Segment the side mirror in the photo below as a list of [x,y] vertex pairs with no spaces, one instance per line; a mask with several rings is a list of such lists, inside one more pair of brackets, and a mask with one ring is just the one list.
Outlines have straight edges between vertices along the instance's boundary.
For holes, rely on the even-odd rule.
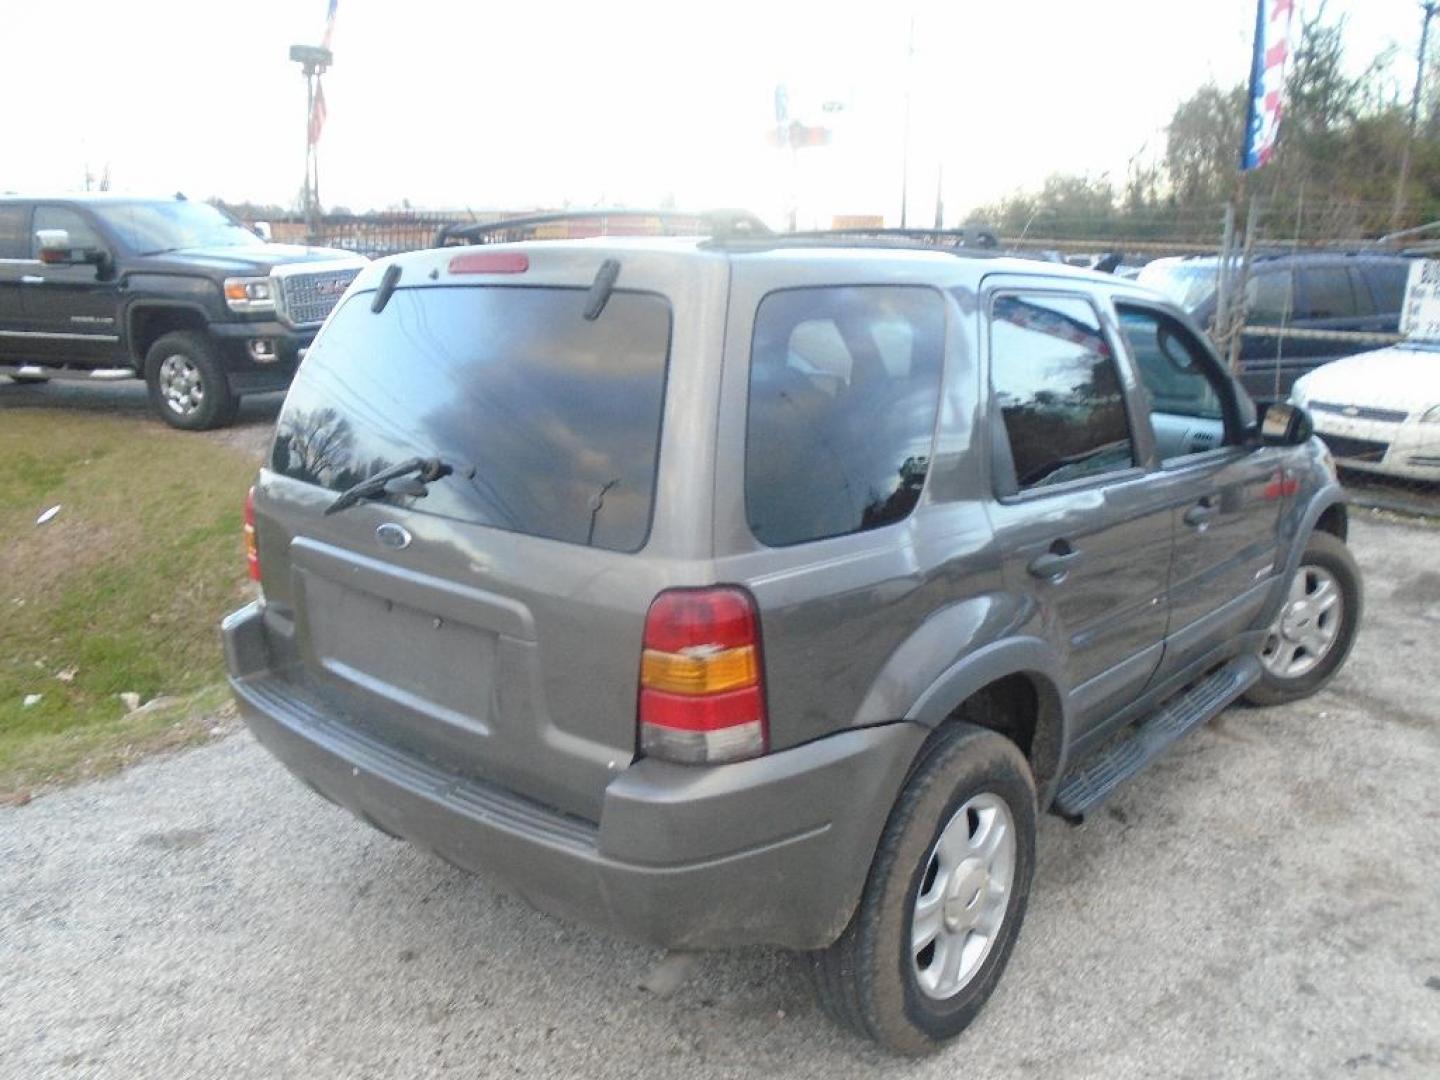
[[1260,416],[1259,427],[1260,440],[1263,445],[1280,446],[1300,445],[1308,441],[1313,433],[1313,424],[1310,416],[1305,409],[1287,402],[1274,402],[1265,406]]
[[66,229],[44,229],[37,231],[36,236],[39,243],[39,260],[46,265],[93,265],[101,268],[109,256],[103,248],[77,248],[72,246],[72,241]]

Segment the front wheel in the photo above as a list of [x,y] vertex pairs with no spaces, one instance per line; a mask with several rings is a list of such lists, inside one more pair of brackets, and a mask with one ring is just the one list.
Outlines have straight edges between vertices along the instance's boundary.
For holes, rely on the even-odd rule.
[[1262,677],[1244,696],[1252,704],[1273,705],[1294,701],[1312,695],[1334,675],[1349,654],[1359,623],[1363,599],[1360,572],[1352,554],[1343,542],[1331,534],[1316,532],[1310,536],[1280,613],[1268,633],[1261,651]]
[[959,1034],[974,1019],[999,980],[1023,921],[1034,869],[1036,796],[1028,764],[1015,745],[998,734],[963,723],[943,731],[900,795],[883,832],[860,904],[845,931],[831,947],[811,954],[811,969],[821,1006],[839,1023],[902,1054],[928,1054]]
[[238,398],[231,392],[223,366],[211,341],[203,334],[192,331],[179,331],[162,336],[151,347],[147,354],[145,372],[152,407],[169,425],[186,430],[203,430],[224,426],[233,420],[238,408]]

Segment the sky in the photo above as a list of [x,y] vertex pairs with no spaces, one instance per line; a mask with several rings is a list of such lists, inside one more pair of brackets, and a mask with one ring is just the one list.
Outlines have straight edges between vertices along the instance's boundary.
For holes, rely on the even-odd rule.
[[[489,209],[673,203],[683,208],[746,207],[780,225],[793,199],[803,225],[824,225],[837,213],[900,216],[907,89],[910,102],[909,223],[932,224],[941,172],[947,220],[1056,172],[1107,173],[1120,182],[1132,157],[1157,155],[1174,106],[1207,79],[1231,85],[1247,78],[1256,0],[870,0],[864,3],[730,0],[723,4],[607,0],[586,4],[339,0],[332,70],[324,77],[328,116],[320,146],[320,195],[325,205],[361,210],[394,206]],[[241,6],[191,0],[0,0],[7,86],[26,88],[0,108],[0,191],[72,191],[108,166],[113,190],[294,204],[304,171],[305,87],[288,45],[319,42],[326,0],[250,0]],[[1346,17],[1350,59],[1358,69],[1386,48],[1396,51],[1389,73],[1396,95],[1408,98],[1420,23],[1417,0],[1329,0],[1328,12]],[[775,86],[784,83],[794,118],[832,126],[832,144],[791,153],[767,145],[775,123]]]

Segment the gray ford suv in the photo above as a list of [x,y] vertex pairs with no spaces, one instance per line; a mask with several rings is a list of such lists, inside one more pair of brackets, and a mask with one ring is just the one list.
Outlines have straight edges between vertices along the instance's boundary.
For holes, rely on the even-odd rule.
[[1077,819],[1181,735],[1237,700],[1277,703],[1310,694],[1344,662],[1360,617],[1361,591],[1333,466],[1301,410],[1281,403],[1258,412],[1180,310],[1126,281],[1022,260],[778,237],[558,242],[431,250],[385,260],[361,271],[302,363],[247,509],[248,557],[264,596],[228,617],[223,630],[232,687],[254,735],[307,784],[378,828],[501,882],[543,910],[678,950],[769,943],[807,952],[822,1004],[836,1019],[900,1052],[923,1053],[964,1029],[995,986],[1020,929],[1033,874],[1038,810]]

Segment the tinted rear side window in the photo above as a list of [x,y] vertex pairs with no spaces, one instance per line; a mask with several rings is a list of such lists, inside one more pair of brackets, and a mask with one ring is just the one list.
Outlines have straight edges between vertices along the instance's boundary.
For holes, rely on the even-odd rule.
[[413,457],[437,456],[454,469],[412,504],[418,510],[526,534],[620,551],[638,551],[649,534],[671,327],[669,304],[656,295],[616,291],[597,320],[584,319],[585,289],[473,287],[400,288],[379,315],[371,312],[371,292],[347,299],[301,365],[278,424],[271,468],[287,476],[339,492],[386,467]]
[[754,535],[768,546],[782,546],[876,528],[904,519],[917,504],[928,470],[943,369],[945,302],[939,292],[923,287],[866,287],[801,288],[773,293],[764,299],[757,312],[750,367],[745,483],[747,516]]
[[2,204],[0,208],[0,259],[30,259],[30,249],[28,225],[31,210],[27,204]]
[[1378,312],[1388,314],[1401,312],[1409,271],[1409,263],[1376,263],[1366,265],[1363,270],[1363,276],[1368,280]]
[[1131,467],[1134,463],[1125,403],[1113,352],[1101,329],[1095,308],[1086,300],[1040,295],[1001,295],[993,303],[991,325],[991,384],[1004,421],[1016,482],[1021,489],[1046,486]]
[[1332,267],[1308,267],[1299,272],[1299,299],[1296,305],[1296,317],[1306,319],[1335,319],[1355,317],[1357,309],[1349,275],[1345,266]]

